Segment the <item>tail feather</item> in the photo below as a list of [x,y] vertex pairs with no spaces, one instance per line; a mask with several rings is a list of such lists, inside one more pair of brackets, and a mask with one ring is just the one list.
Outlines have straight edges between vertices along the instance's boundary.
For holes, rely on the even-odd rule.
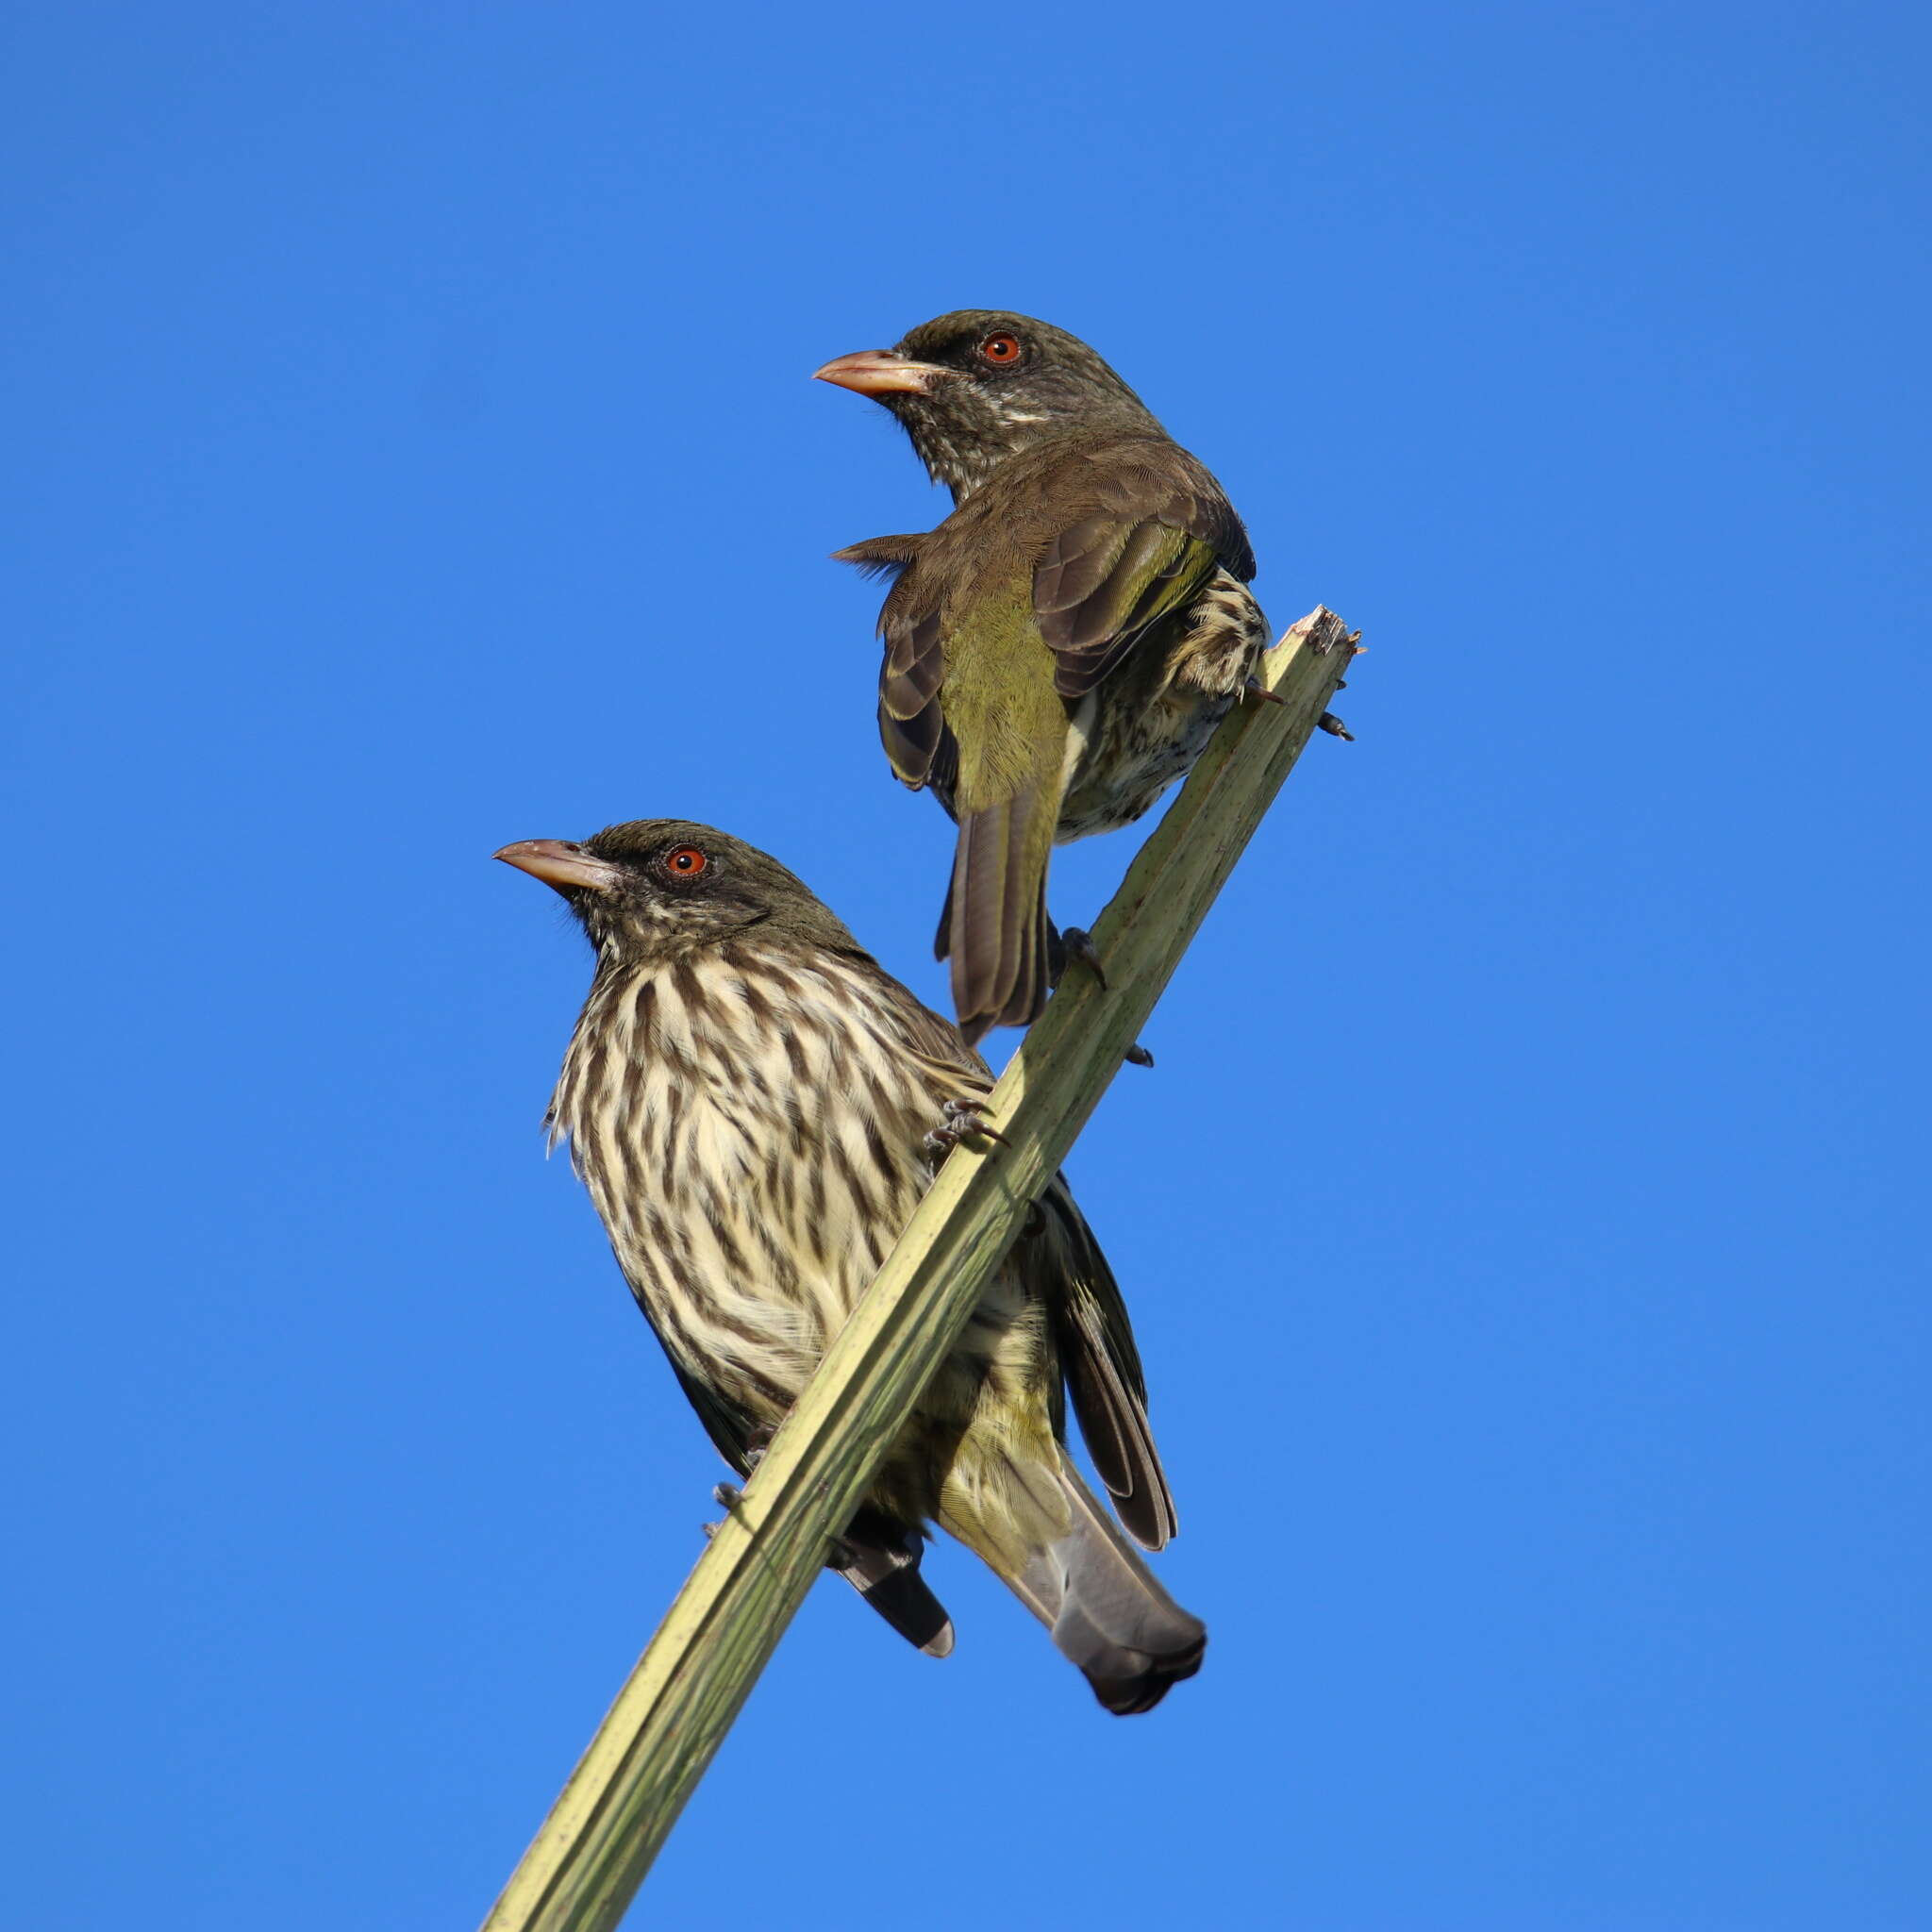
[[924,1542],[918,1532],[892,1522],[876,1509],[862,1507],[835,1546],[829,1562],[896,1631],[926,1655],[943,1658],[953,1650],[954,1635],[951,1620],[919,1573]]
[[972,1043],[995,1024],[1028,1025],[1043,1008],[1049,983],[1049,925],[1046,914],[1045,883],[1058,801],[1037,783],[1000,802],[961,816],[942,935],[941,957],[950,957],[953,998],[961,1033]]
[[934,941],[934,958],[942,961],[947,958],[951,944],[951,933],[957,876],[957,858],[956,854],[956,873],[948,878],[947,886],[939,919]]
[[1198,1672],[1207,1643],[1206,1625],[1175,1604],[1074,1472],[1067,1466],[1059,1477],[1071,1510],[1072,1525],[1065,1537],[1031,1557],[1011,1586],[1051,1632],[1056,1646],[1083,1672],[1099,1701],[1114,1714],[1134,1714],[1154,1708],[1173,1685]]

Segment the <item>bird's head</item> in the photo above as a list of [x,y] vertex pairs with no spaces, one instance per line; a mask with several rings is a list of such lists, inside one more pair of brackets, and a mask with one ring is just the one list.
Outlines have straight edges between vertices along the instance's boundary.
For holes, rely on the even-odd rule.
[[1161,433],[1159,425],[1125,382],[1085,341],[1046,323],[1004,311],[960,309],[913,328],[893,349],[863,351],[839,358],[814,372],[814,376],[876,399],[899,420],[932,476],[960,498],[981,484],[1002,459],[1072,428],[1118,426]]
[[854,948],[849,932],[794,874],[758,849],[705,824],[678,820],[645,820],[612,825],[581,842],[534,839],[507,845],[492,856],[554,887],[579,920],[604,965],[641,968],[716,945],[754,927],[773,942]]

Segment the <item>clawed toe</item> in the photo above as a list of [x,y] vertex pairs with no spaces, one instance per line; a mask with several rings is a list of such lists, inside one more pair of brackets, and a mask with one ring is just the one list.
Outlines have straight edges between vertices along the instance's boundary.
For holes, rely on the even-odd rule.
[[[712,1499],[729,1514],[735,1513],[741,1500],[742,1492],[736,1485],[721,1482],[712,1487]],[[713,1539],[723,1524],[707,1522],[700,1526],[707,1541]]]
[[1059,934],[1064,962],[1078,959],[1090,969],[1103,989],[1107,988],[1107,980],[1100,955],[1090,933],[1082,928],[1069,926],[1062,929]]
[[[1108,984],[1098,949],[1090,932],[1081,928],[1070,926],[1060,929],[1053,935],[1055,942],[1054,961],[1050,983],[1058,990],[1068,963],[1077,959],[1090,970],[1103,991],[1108,991]],[[1151,1068],[1155,1062],[1152,1054],[1138,1043],[1125,1050],[1124,1058],[1129,1064]]]
[[988,1124],[979,1111],[978,1102],[949,1099],[943,1104],[941,1124],[924,1135],[925,1151],[937,1161],[941,1160],[964,1140],[982,1139],[1010,1145],[1006,1137]]

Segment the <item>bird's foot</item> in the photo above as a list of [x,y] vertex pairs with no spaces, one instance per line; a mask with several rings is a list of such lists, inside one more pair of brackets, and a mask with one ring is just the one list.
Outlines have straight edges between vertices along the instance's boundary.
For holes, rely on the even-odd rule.
[[1067,962],[1077,959],[1091,970],[1104,991],[1108,984],[1099,953],[1089,931],[1076,927],[1064,927],[1059,934],[1062,951],[1061,973]]
[[[724,1509],[728,1515],[735,1513],[741,1500],[742,1492],[738,1486],[721,1482],[712,1487],[712,1500]],[[718,1523],[706,1523],[701,1525],[704,1534],[708,1541],[714,1537],[723,1524]]]
[[[1361,642],[1362,632],[1357,628],[1340,641],[1341,644],[1348,650],[1351,657],[1365,651],[1368,647]],[[1336,648],[1336,640],[1324,637],[1317,639],[1310,646],[1311,655],[1327,656]]]
[[[1108,986],[1098,950],[1090,933],[1079,927],[1065,927],[1058,931],[1058,956],[1057,969],[1053,974],[1051,983],[1057,989],[1069,962],[1076,958],[1090,969],[1104,991]],[[1127,1063],[1150,1069],[1155,1063],[1152,1054],[1138,1042],[1127,1049],[1124,1057]]]
[[988,1124],[979,1110],[979,1102],[949,1099],[943,1103],[941,1123],[925,1135],[924,1145],[936,1165],[964,1140],[984,1139],[1010,1145],[1005,1136]]
[[1261,683],[1257,677],[1250,675],[1245,680],[1241,695],[1245,701],[1261,701],[1276,704],[1286,704],[1286,699]]
[[[755,1471],[762,1461],[776,1432],[775,1424],[760,1424],[753,1426],[746,1435],[743,1455],[747,1474]],[[736,1485],[720,1481],[712,1490],[712,1499],[728,1513],[735,1513],[742,1498],[742,1491]],[[713,1537],[721,1524],[707,1523],[703,1527],[707,1539]]]
[[[1324,613],[1317,612],[1289,627],[1284,638],[1314,638],[1309,645],[1310,655],[1326,656],[1336,648],[1336,641],[1328,637],[1315,634],[1320,628],[1318,620]],[[1363,633],[1357,628],[1340,641],[1354,656],[1369,648],[1360,641]]]

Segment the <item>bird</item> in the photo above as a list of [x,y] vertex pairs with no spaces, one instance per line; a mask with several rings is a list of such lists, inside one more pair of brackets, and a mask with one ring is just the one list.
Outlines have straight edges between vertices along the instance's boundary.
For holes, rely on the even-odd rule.
[[956,508],[934,531],[865,540],[833,556],[892,580],[878,620],[884,649],[877,718],[891,771],[909,788],[931,789],[958,827],[935,949],[949,968],[958,1024],[970,1043],[996,1024],[1030,1024],[1072,951],[1100,966],[1085,933],[1058,934],[1046,915],[1045,886],[1052,846],[1131,824],[1193,765],[1218,723],[1248,690],[1270,633],[1248,584],[1257,567],[1245,527],[1212,474],[1173,440],[1126,382],[1083,341],[1039,319],[969,308],[914,327],[894,348],[844,355],[814,371],[814,377],[878,400],[901,424],[932,478],[950,487]]
[[[885,971],[797,876],[750,843],[690,820],[617,824],[584,841],[524,840],[493,854],[560,893],[595,950],[595,971],[545,1119],[553,1142],[567,1141],[625,1277],[712,1441],[734,1471],[748,1473],[875,1274],[952,1143],[987,1129],[978,1113],[993,1076],[958,1030]],[[1144,1712],[1201,1665],[1207,1630],[1165,1591],[1135,1547],[1159,1550],[1178,1527],[1174,1502],[1148,1424],[1144,1375],[1119,1287],[1062,1177],[1054,1177],[831,1551],[830,1563],[912,1644],[936,1657],[953,1649],[953,1624],[920,1574],[926,1524],[935,1522],[981,1557],[1039,1619],[1110,1712]],[[1065,1447],[1067,1396],[1121,1527],[1103,1509]]]

